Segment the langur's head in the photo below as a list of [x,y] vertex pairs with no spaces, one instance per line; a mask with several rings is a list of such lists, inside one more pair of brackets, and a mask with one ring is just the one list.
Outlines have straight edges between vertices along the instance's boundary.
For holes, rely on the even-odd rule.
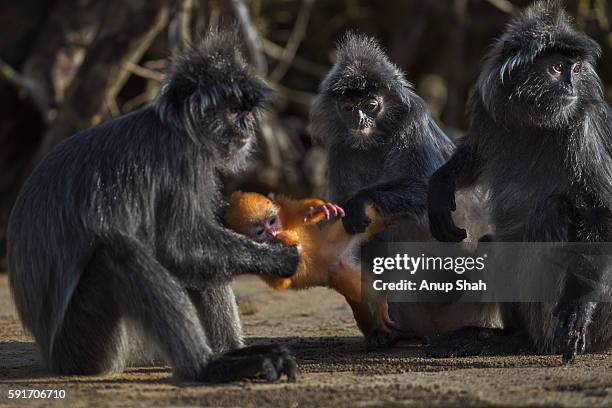
[[174,58],[167,78],[155,102],[156,111],[162,120],[179,133],[186,134],[195,144],[208,151],[216,160],[215,166],[222,171],[232,173],[242,169],[255,144],[257,123],[262,107],[272,97],[272,91],[265,82],[253,74],[237,49],[238,39],[235,33],[211,31],[199,46],[194,46],[184,53]]
[[259,242],[269,242],[276,241],[278,233],[282,231],[282,224],[279,214],[279,208],[277,204],[266,196],[255,193],[245,193],[237,191],[230,196],[230,204],[226,213],[226,226],[231,229],[241,234],[249,237]]
[[506,26],[505,32],[496,42],[485,60],[485,65],[478,81],[477,92],[485,108],[493,119],[505,125],[533,126],[551,128],[558,128],[577,123],[587,104],[594,100],[601,101],[604,95],[601,84],[593,66],[600,54],[600,47],[594,40],[574,29],[571,20],[558,1],[539,1]]
[[344,144],[356,149],[366,150],[394,142],[406,119],[406,113],[410,111],[414,95],[409,84],[400,69],[391,62],[374,39],[355,33],[348,33],[338,46],[336,63],[321,84],[319,94],[313,107],[311,118],[311,132],[314,137],[325,143]]

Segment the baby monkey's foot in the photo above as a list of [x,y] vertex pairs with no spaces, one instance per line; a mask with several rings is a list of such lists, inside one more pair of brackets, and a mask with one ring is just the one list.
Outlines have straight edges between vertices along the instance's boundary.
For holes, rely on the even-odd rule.
[[320,214],[324,214],[324,219],[329,220],[333,218],[340,218],[344,217],[345,213],[343,209],[339,206],[332,203],[326,202],[322,202],[320,205],[310,206],[304,218],[304,223],[313,220],[316,216]]
[[390,343],[394,333],[396,326],[395,322],[389,317],[389,310],[387,302],[380,302],[375,304],[376,327],[370,334],[366,336],[365,343],[366,350],[369,351],[390,347]]
[[389,348],[389,334],[384,332],[379,328],[375,328],[370,334],[365,337],[364,346],[365,344],[365,350],[369,352]]
[[376,319],[378,328],[384,333],[390,334],[396,326],[394,321],[390,318],[389,313],[389,308],[387,302],[380,302],[375,305],[376,311]]

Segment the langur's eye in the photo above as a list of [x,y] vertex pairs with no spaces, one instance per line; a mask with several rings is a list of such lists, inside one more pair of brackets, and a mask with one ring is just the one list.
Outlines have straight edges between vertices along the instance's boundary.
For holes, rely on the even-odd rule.
[[265,230],[264,228],[258,228],[256,231],[256,235],[258,236],[262,236],[264,234]]
[[231,121],[235,121],[241,111],[238,107],[230,107],[232,108],[227,108],[226,111],[228,118]]
[[275,225],[277,220],[276,217],[272,217],[271,219],[270,217],[269,224],[270,226]]
[[379,103],[376,99],[370,99],[365,103],[364,108],[365,111],[372,112],[376,111],[378,109]]
[[580,74],[582,71],[582,64],[583,63],[579,62],[575,64],[572,71],[573,71],[574,74]]
[[552,65],[550,69],[552,74],[556,75],[560,75],[563,71],[564,67],[563,64],[559,63],[557,64]]
[[353,104],[352,104],[349,102],[343,102],[345,103],[341,103],[340,108],[341,106],[341,110],[345,112],[349,112],[353,110]]

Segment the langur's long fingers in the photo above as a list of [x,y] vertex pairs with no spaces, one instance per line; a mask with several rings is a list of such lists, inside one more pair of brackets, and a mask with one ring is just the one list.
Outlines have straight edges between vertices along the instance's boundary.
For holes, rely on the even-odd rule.
[[337,205],[334,206],[337,208],[338,213],[342,219],[345,215],[345,212],[343,208]]

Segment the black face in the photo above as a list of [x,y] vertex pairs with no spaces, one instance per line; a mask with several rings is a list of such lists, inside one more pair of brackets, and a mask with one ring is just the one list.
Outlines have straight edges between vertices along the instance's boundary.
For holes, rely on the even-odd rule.
[[512,76],[513,89],[509,97],[509,103],[522,114],[527,115],[536,125],[553,127],[567,124],[577,111],[582,99],[588,98],[589,88],[589,79],[586,73],[588,65],[579,59],[570,57],[559,53],[549,53],[536,58],[534,63],[519,70]]
[[256,140],[257,108],[235,104],[229,104],[227,108],[215,109],[210,113],[212,119],[210,125],[212,135],[217,135],[218,156],[221,161],[220,166],[221,170],[231,173],[241,170],[255,144]]
[[231,133],[231,148],[229,154],[234,154],[254,141],[256,136],[256,122],[254,112],[250,107],[240,106],[230,106],[223,111],[227,125]]
[[573,104],[578,99],[578,87],[583,71],[583,63],[579,60],[566,57],[560,54],[551,54],[553,55],[544,56],[539,59],[536,64],[540,67],[548,72],[553,88],[555,86],[564,105],[568,106]]
[[385,101],[382,95],[371,94],[363,95],[342,96],[338,99],[336,107],[340,118],[356,144],[361,144],[365,142],[365,139],[372,137],[376,130],[377,122],[382,116],[385,109]]

